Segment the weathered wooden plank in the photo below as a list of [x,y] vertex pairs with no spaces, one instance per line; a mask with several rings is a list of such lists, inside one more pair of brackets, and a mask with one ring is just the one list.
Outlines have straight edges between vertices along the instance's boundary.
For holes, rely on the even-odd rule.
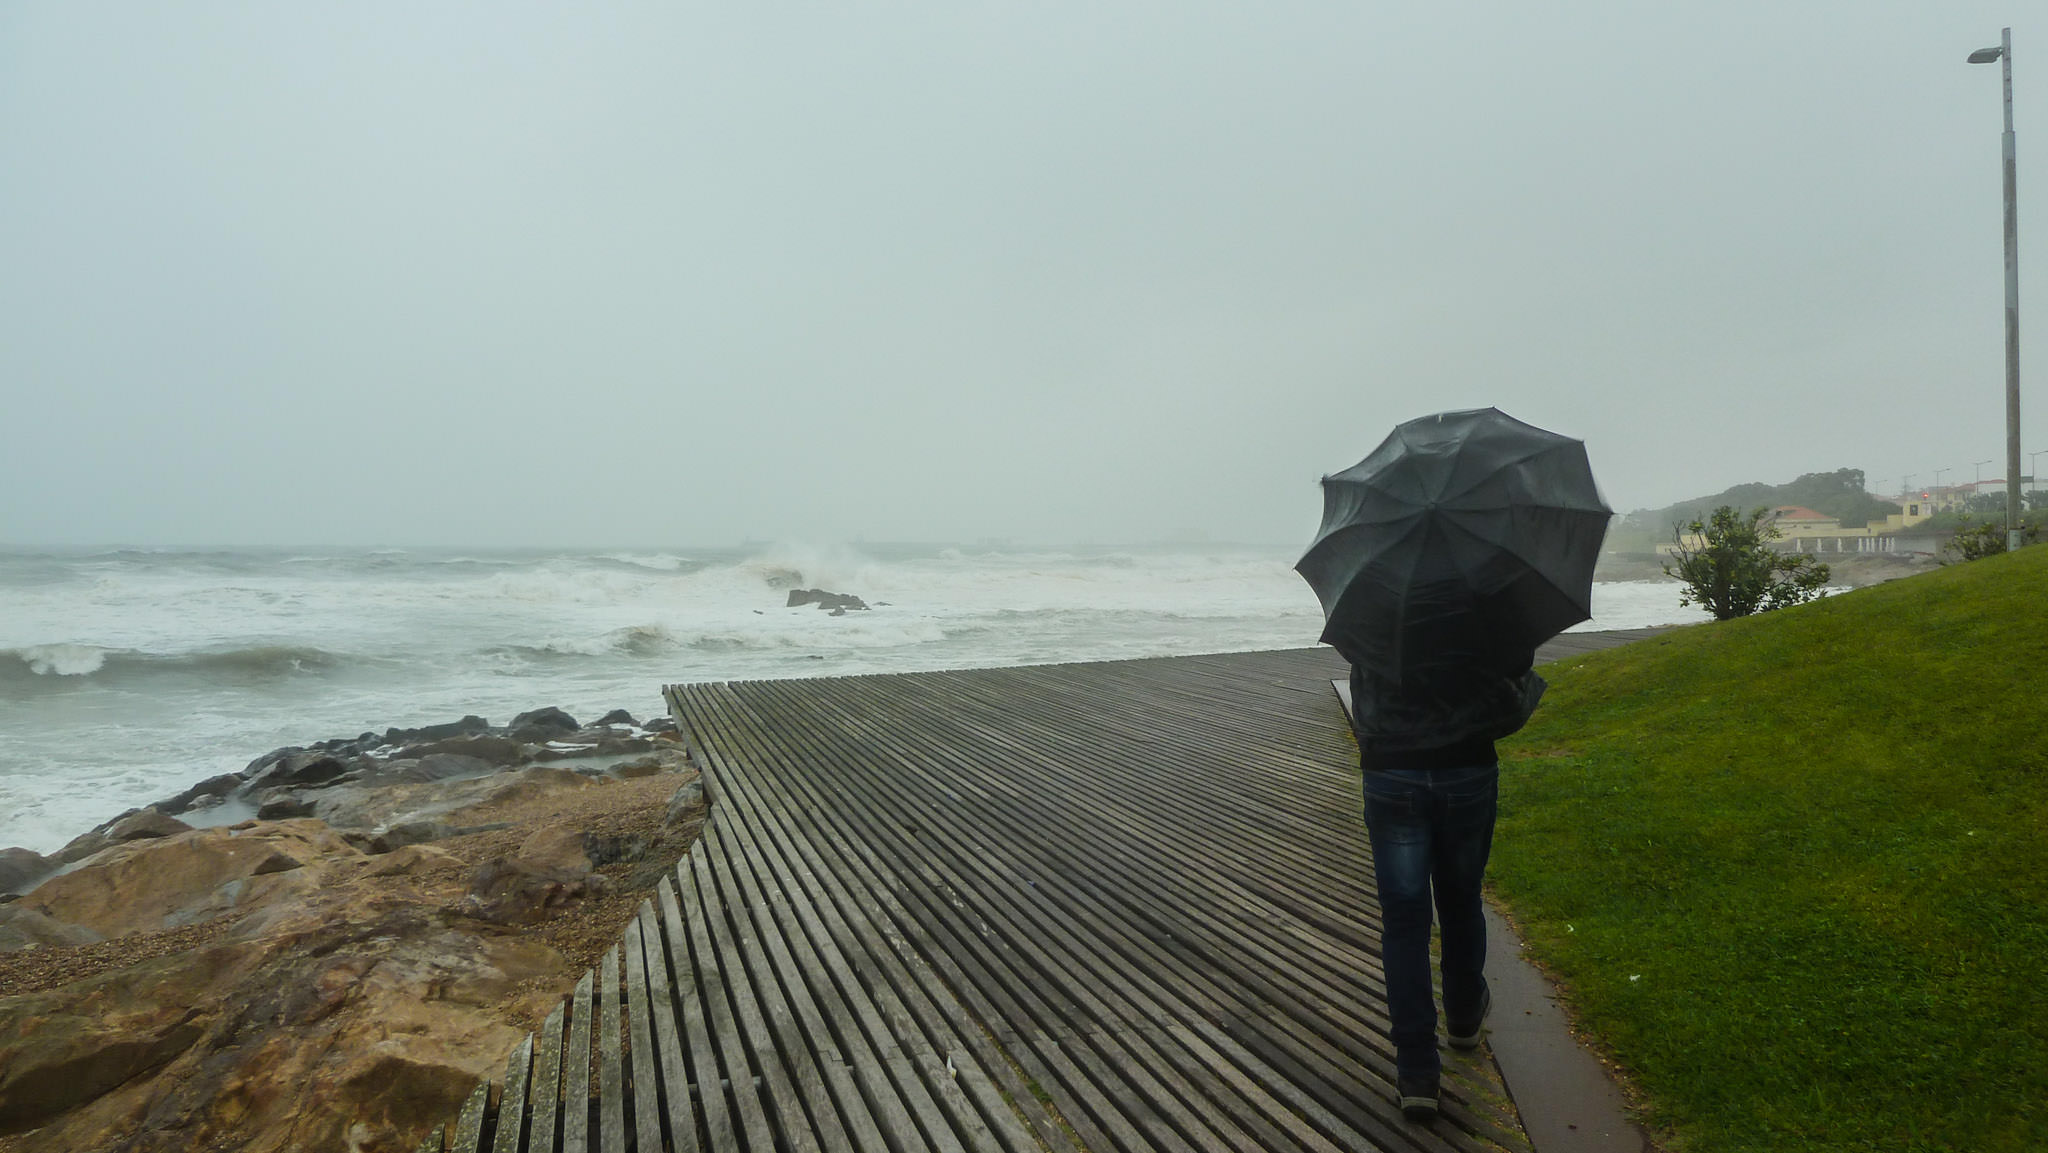
[[[1343,667],[1327,653],[1305,651],[1013,670],[671,688],[667,691],[724,810],[701,861],[681,878],[720,919],[664,931],[731,970],[726,1037],[744,1039],[782,1124],[813,1123],[827,1108],[810,1085],[779,1066],[812,1055],[839,1113],[849,1097],[830,1066],[836,1052],[886,1139],[910,1116],[926,1137],[986,1112],[995,1085],[1020,1086],[997,1043],[1099,1148],[1458,1149],[1526,1145],[1504,1103],[1489,1099],[1483,1066],[1447,1073],[1445,1123],[1408,1127],[1395,1109],[1354,751],[1328,683]],[[937,1053],[973,1052],[969,1085],[930,1093]],[[997,1125],[972,1139],[1015,1153],[1013,1129]]]
[[[1040,1148],[1072,1153],[1077,1149],[1066,1127],[1054,1119],[998,1045],[994,1030],[1015,1041],[1002,1016],[980,998],[977,985],[962,975],[946,950],[927,938],[920,923],[906,912],[887,877],[877,872],[860,844],[841,839],[833,828],[807,820],[806,803],[786,796],[773,774],[760,774],[757,781],[735,772],[733,788],[782,814],[782,823],[795,832],[787,841],[804,863],[808,876],[831,896],[822,907],[846,910],[843,921],[898,994],[915,1009],[915,1024],[899,1024],[899,1038],[912,1045],[930,1029],[945,1029],[941,1042],[949,1056],[963,1046],[980,1060],[966,1063],[965,1084],[980,1115],[1002,1140],[1006,1153],[1036,1153]],[[726,686],[672,686],[669,691],[672,712],[686,729],[701,721],[727,741],[721,713],[736,703]],[[719,754],[698,741],[701,764],[720,765]],[[952,1075],[941,1068],[924,1072],[928,1084]],[[1014,1123],[1021,1119],[1027,1129],[1020,1132]],[[970,1134],[972,1126],[955,1125]]]
[[[829,1101],[811,1055],[787,1038],[795,1028],[769,979],[758,984],[735,933],[750,933],[726,906],[721,893],[717,899],[725,915],[706,918],[710,940],[719,953],[722,971],[731,977],[726,989],[731,998],[735,1040],[741,1041],[762,1078],[764,1095],[773,1108],[776,1130],[782,1142],[794,1153],[825,1153],[820,1138],[838,1137],[834,1149],[851,1149],[829,1111]],[[709,903],[719,891],[706,854],[693,854],[689,862],[695,867],[697,887]],[[830,1122],[825,1134],[814,1131],[813,1122]],[[718,836],[718,826],[706,826],[706,840]],[[777,1036],[782,1035],[786,1046],[778,1049]]]
[[648,980],[641,923],[637,917],[626,925],[623,947],[629,1022],[631,1096],[634,1104],[634,1125],[638,1149],[661,1149],[663,1144],[660,1110],[660,1077],[656,1065]]
[[493,1153],[522,1153],[529,1076],[535,1037],[530,1032],[507,1062],[503,1089],[496,1119],[496,1131],[492,1146]]
[[687,1043],[689,1064],[699,1090],[697,1099],[705,1117],[706,1147],[716,1151],[740,1149],[724,1092],[720,1089],[721,1073],[714,1040],[705,1018],[704,999],[708,989],[701,987],[690,949],[689,934],[673,877],[665,877],[657,892],[667,956],[674,973],[674,989],[681,1006],[683,1040]]
[[[738,779],[726,792],[746,802],[721,808],[724,821],[755,821],[770,812],[759,828],[781,851],[767,858],[783,872],[785,884],[801,888],[810,899],[790,903],[797,913],[822,925],[852,976],[835,969],[839,985],[867,989],[880,1025],[899,1046],[890,1070],[910,1101],[909,1079],[913,1076],[929,1088],[947,1122],[939,1125],[920,1109],[920,1122],[933,1135],[949,1130],[978,1153],[1039,1153],[1044,1149],[1076,1153],[1068,1132],[1047,1112],[987,1034],[899,930],[899,918],[889,912],[889,897],[868,890],[869,876],[856,864],[835,862],[847,847],[834,841],[820,846],[796,828],[772,783]],[[688,711],[680,693],[670,689],[670,710],[686,728]]]
[[[1164,1064],[1159,1067],[1161,1077],[1175,1076],[1188,1078],[1171,1091],[1171,1101],[1154,1102],[1154,1107],[1170,1107],[1173,1101],[1199,1111],[1199,1102],[1209,1096],[1209,1086],[1222,1083],[1218,1078],[1228,1071],[1227,1067],[1218,1067],[1214,1049],[1199,1050],[1190,1047],[1188,1052],[1211,1054],[1200,1058],[1201,1063],[1191,1065],[1188,1058],[1170,1053],[1164,1053]],[[1260,1118],[1240,1112],[1234,1115],[1234,1120],[1256,1127],[1263,1123]],[[973,885],[963,887],[954,883],[952,892],[972,892]],[[1243,1078],[1236,1078],[1229,1083],[1243,1085]],[[816,701],[806,701],[807,707],[815,708]],[[1212,1123],[1214,1114],[1205,1114]],[[1147,1042],[1156,1046],[1158,1042]]]
[[565,1002],[557,1005],[545,1020],[535,1055],[535,1069],[529,1093],[530,1131],[527,1153],[554,1153],[558,1146],[558,1114],[560,1106],[562,1051],[566,1006]]
[[[1152,900],[1120,911],[1121,915],[1145,918],[1146,936],[1163,945],[1172,945],[1191,933],[1197,937],[1221,919],[1214,914],[1231,907],[1231,888],[1218,886],[1203,875],[1182,875],[1171,879],[1171,887],[1162,893],[1166,901]],[[1120,853],[1107,859],[1097,852],[1082,868],[1068,870],[1075,884],[1087,885],[1100,876],[1111,876],[1119,887],[1127,890],[1143,862],[1132,860],[1134,854]],[[1277,954],[1261,941],[1221,941],[1225,948],[1250,947],[1264,951],[1253,959],[1252,971],[1260,972],[1282,962],[1298,966],[1303,959],[1301,950],[1291,949]],[[1347,971],[1368,962],[1356,955],[1339,959],[1338,971],[1318,974],[1316,988],[1327,996],[1332,980],[1342,983]],[[1196,903],[1206,915],[1192,918],[1175,912],[1169,902],[1192,886],[1204,890]],[[1276,911],[1269,908],[1250,909],[1247,917],[1259,921],[1259,937],[1267,936]],[[1143,826],[1148,820],[1143,809],[1114,813],[1126,829]],[[976,821],[1015,819],[1003,814],[978,814]],[[1146,876],[1142,884],[1157,886],[1169,883]],[[1234,862],[1217,862],[1218,870],[1225,873]],[[1175,914],[1170,920],[1158,921],[1161,910]],[[1353,986],[1353,991],[1362,994],[1370,988],[1362,984]],[[1088,855],[1085,846],[1075,852]],[[1195,863],[1184,858],[1182,865]]]
[[601,1153],[625,1153],[626,1141],[623,1062],[621,1030],[620,979],[619,949],[615,946],[604,954],[601,962],[596,1001],[598,1018],[599,1048],[597,1055],[600,1079],[598,1110]]
[[[1034,1081],[1023,1096],[1033,1096],[1053,1085],[1067,1088],[1064,1117],[1089,1149],[1108,1150],[1142,1147],[1142,1141],[1132,1127],[1063,1052],[1058,1040],[1044,1032],[1039,1021],[1058,1018],[1047,1010],[1030,980],[995,961],[999,974],[992,976],[926,883],[909,884],[891,872],[868,841],[874,830],[860,825],[833,805],[819,804],[820,796],[810,795],[806,804],[791,804],[786,810],[793,819],[842,830],[847,853],[841,865],[873,876],[893,911],[902,914],[894,923],[908,937],[915,937],[917,952],[945,974],[950,988],[968,1003],[978,1018],[1003,1031],[997,1038]],[[727,710],[712,709],[692,720],[744,751],[779,738],[773,725],[725,726],[745,705],[727,696]],[[762,771],[760,779],[773,782],[775,774]]]
[[[781,847],[761,821],[765,815],[750,804],[728,804],[722,824],[730,863],[725,873],[738,879],[749,907],[758,918],[772,919],[772,930],[764,923],[763,937],[786,986],[809,993],[798,1002],[807,1032],[827,1031],[847,1063],[845,1088],[835,1081],[835,1094],[850,1092],[858,1095],[852,1103],[841,1103],[851,1134],[860,1148],[874,1148],[885,1141],[892,1150],[936,1149],[949,1153],[965,1149],[947,1117],[908,1061],[901,1060],[901,1045],[877,1014],[867,988],[858,980],[835,938],[825,929],[809,892],[794,884],[785,889]],[[935,1066],[938,1058],[926,1044],[917,1046]]]
[[569,1025],[569,1044],[563,1056],[562,1153],[588,1153],[591,1124],[590,1076],[592,1065],[592,1007],[596,974],[587,970],[575,988],[572,998]]
[[[1055,866],[1055,872],[1065,872],[1078,879],[1097,877],[1107,874],[1119,881],[1126,881],[1128,874],[1135,874],[1136,870],[1120,870],[1111,867],[1119,863],[1113,862],[1080,868]],[[1325,1096],[1337,1104],[1337,1108],[1345,1108],[1360,1098],[1360,1092],[1343,1087],[1333,1087],[1325,1092]],[[1346,1060],[1328,1057],[1323,1062],[1323,1070],[1340,1085],[1346,1075]],[[1252,967],[1239,972],[1234,978],[1240,981],[1255,981],[1262,978],[1262,968]],[[1382,1118],[1362,1118],[1361,1123],[1377,1127],[1389,1124],[1399,1127],[1399,1122],[1383,1115]],[[1142,904],[1126,908],[1127,915],[1145,915],[1145,908]],[[1153,967],[1149,962],[1134,968],[1143,973],[1149,973]],[[1278,1120],[1284,1120],[1284,1115],[1274,1111],[1268,1105],[1268,1112]],[[1171,971],[1171,958],[1165,958],[1167,962],[1167,971]],[[1280,1061],[1286,1064],[1286,1057],[1280,1054]],[[1382,1111],[1391,1113],[1391,1103],[1387,1109]],[[1070,838],[1078,842],[1086,838]],[[1265,1082],[1271,1077],[1259,1077]]]
[[[985,928],[1003,936],[1005,946],[1029,968],[1034,980],[1063,987],[1075,1006],[1064,1022],[1074,1042],[1063,1047],[1078,1069],[1115,1104],[1120,1115],[1161,1146],[1219,1150],[1226,1147],[1213,1110],[1135,1026],[1144,1019],[1142,1010],[1117,993],[1114,977],[1106,972],[1081,974],[1069,938],[1047,943],[1045,936],[1065,937],[1055,919],[1046,918],[1024,930],[1015,926],[1010,894],[981,899],[1006,884],[977,890],[976,880],[947,858],[943,845],[926,846],[924,841],[897,840],[905,865],[922,873],[959,907],[973,901],[973,913]],[[869,798],[849,792],[843,803],[859,807]],[[978,847],[985,855],[990,846],[986,837]],[[864,747],[873,747],[873,737],[865,733]],[[944,820],[939,812],[928,812],[927,818]]]
[[691,1088],[684,1060],[664,945],[653,900],[643,901],[637,914],[648,980],[648,995],[655,1032],[660,1071],[661,1103],[665,1106],[671,1149],[678,1153],[696,1153],[699,1148],[696,1115],[691,1100]]
[[705,1007],[704,1026],[718,1056],[710,1064],[698,1063],[695,1067],[702,1100],[714,1097],[718,1074],[722,1072],[738,1122],[733,1134],[738,1138],[730,1148],[768,1151],[776,1144],[754,1078],[748,1047],[735,1018],[723,961],[713,944],[710,922],[724,912],[716,903],[716,891],[701,892],[698,881],[700,854],[695,851],[677,866],[677,885]]
[[449,1147],[449,1153],[478,1153],[490,1089],[490,1081],[486,1078],[479,1082],[466,1101],[458,1116],[452,1140]]
[[[1183,1075],[1199,1080],[1208,1080],[1216,1070],[1191,1064],[1169,1050],[1164,1056],[1168,1063],[1177,1067],[1177,1074],[1168,1076],[1163,1083],[1173,1089],[1173,1099],[1162,1102],[1169,1112],[1175,1109],[1175,1100],[1204,1112],[1208,1100],[1207,1095],[1193,1090],[1178,1079]],[[1247,1117],[1246,1123],[1257,1128],[1269,1123],[1291,1126],[1295,1120],[1294,1114],[1302,1109],[1300,1103],[1285,1106],[1265,1098],[1262,1093],[1257,1103],[1264,1119]],[[1170,957],[1140,958],[1133,971],[1139,974],[1149,973],[1163,964],[1165,973],[1173,973],[1174,959]],[[1184,1019],[1191,1021],[1197,1029],[1207,1028],[1207,1022],[1204,1017],[1219,1012],[1214,1006],[1202,1006],[1196,1014],[1190,1015],[1183,1011]],[[1331,1134],[1347,1143],[1355,1143],[1360,1139],[1344,1125],[1339,1124],[1330,1130]],[[1219,1059],[1218,1050],[1205,1046],[1193,1051],[1193,1055],[1213,1065]],[[1115,938],[1120,933],[1115,924],[1098,925],[1097,935],[1105,939]],[[1360,1096],[1354,1089],[1333,1090],[1331,1097],[1349,1102]],[[1387,1123],[1387,1118],[1360,1118],[1360,1123],[1371,1129],[1383,1129]],[[1056,921],[1050,925],[1025,935],[1028,941],[1037,932],[1050,931],[1056,934],[1060,932]],[[1263,1069],[1258,1069],[1256,1080],[1263,1083],[1271,1080]],[[806,715],[818,715],[817,702],[813,701]],[[1334,1070],[1342,1068],[1341,1062],[1326,1062],[1327,1067]],[[1112,968],[1105,973],[1114,985],[1116,969]],[[991,891],[999,890],[1018,879],[1013,877]],[[1224,1105],[1235,1108],[1236,1102],[1226,1097]],[[942,837],[940,843],[951,843],[958,838]],[[780,724],[787,725],[792,719],[788,717],[780,717]],[[971,889],[975,883],[970,881],[964,883]],[[1140,910],[1126,910],[1125,916]],[[1226,1043],[1222,1048],[1229,1050],[1234,1048]],[[1322,1115],[1326,1120],[1330,1117],[1326,1111]],[[963,832],[970,834],[974,831],[970,828]],[[1241,980],[1250,974],[1239,974]],[[1310,1109],[1309,1114],[1317,1114],[1316,1110]],[[1077,910],[1068,909],[1069,916]],[[1085,870],[1085,876],[1094,870]],[[1148,1095],[1149,1100],[1159,1100]]]
[[[822,970],[807,971],[794,961],[792,948],[810,953],[802,934],[786,935],[780,917],[787,913],[788,900],[778,887],[765,887],[735,843],[747,837],[746,823],[735,819],[729,805],[727,818],[719,823],[719,835],[706,844],[721,883],[736,882],[729,905],[750,929],[736,935],[762,992],[779,983],[786,1006],[776,1029],[784,1051],[814,1062],[830,1100],[809,1100],[814,1117],[833,1112],[838,1124],[813,1122],[826,1149],[922,1149],[922,1138],[888,1082],[887,1075]],[[891,1127],[886,1138],[875,1115]]]
[[416,1149],[414,1153],[442,1153],[445,1134],[445,1126],[436,1126]]

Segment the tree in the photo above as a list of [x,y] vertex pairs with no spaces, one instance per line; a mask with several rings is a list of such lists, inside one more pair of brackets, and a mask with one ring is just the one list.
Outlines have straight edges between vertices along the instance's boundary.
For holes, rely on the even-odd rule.
[[1720,621],[1795,605],[1818,598],[1830,575],[1828,566],[1807,555],[1779,553],[1769,545],[1782,534],[1767,519],[1767,510],[1759,506],[1746,515],[1724,504],[1707,517],[1674,526],[1673,564],[1664,565],[1664,571],[1686,583],[1680,603],[1702,605]]
[[1832,472],[1803,474],[1790,483],[1776,485],[1754,482],[1736,485],[1717,494],[1683,501],[1660,510],[1647,510],[1636,515],[1649,519],[1659,533],[1664,525],[1707,519],[1712,509],[1723,504],[1739,508],[1755,505],[1803,505],[1837,518],[1844,528],[1858,528],[1903,511],[1899,504],[1879,499],[1865,491],[1866,478],[1863,470],[1846,468]]
[[[1945,565],[1954,561],[1967,562],[2006,552],[2008,544],[2008,529],[2003,520],[1988,520],[1978,523],[1965,516],[1962,524],[1941,548],[1941,563]],[[2021,542],[2023,546],[2039,542],[2041,524],[2034,520],[2023,520],[2021,524]]]

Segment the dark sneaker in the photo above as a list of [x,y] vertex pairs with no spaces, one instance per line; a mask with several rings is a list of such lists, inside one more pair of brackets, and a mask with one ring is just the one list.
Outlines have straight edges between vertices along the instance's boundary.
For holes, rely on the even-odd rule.
[[1490,1011],[1491,1003],[1490,987],[1482,986],[1482,997],[1477,1014],[1468,1022],[1461,1022],[1450,1019],[1447,1013],[1446,1024],[1449,1044],[1455,1049],[1470,1050],[1478,1047],[1481,1039],[1481,1028]]
[[1415,1078],[1401,1077],[1398,1082],[1401,1109],[1404,1117],[1411,1122],[1429,1122],[1437,1118],[1439,1110],[1439,1081],[1435,1078]]

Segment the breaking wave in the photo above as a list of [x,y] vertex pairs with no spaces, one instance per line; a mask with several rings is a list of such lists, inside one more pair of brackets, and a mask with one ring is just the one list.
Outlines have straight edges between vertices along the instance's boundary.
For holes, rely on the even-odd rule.
[[67,682],[132,683],[160,678],[200,678],[236,682],[247,682],[326,672],[344,663],[343,657],[318,648],[303,646],[264,646],[173,654],[161,654],[77,644],[47,644],[0,650],[0,688],[60,686]]

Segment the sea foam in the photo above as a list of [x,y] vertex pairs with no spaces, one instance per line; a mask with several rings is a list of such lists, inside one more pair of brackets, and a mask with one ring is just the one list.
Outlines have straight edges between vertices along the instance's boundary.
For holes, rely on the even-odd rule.
[[[780,544],[746,549],[489,552],[414,550],[147,551],[30,557],[0,553],[0,842],[48,851],[102,820],[248,762],[273,747],[478,714],[501,720],[540,705],[559,705],[581,718],[618,707],[658,713],[664,683],[914,671],[1310,646],[1322,628],[1317,598],[1292,570],[1294,550],[1242,548],[1001,549]],[[1596,585],[1592,628],[1628,628],[1698,619],[1704,614],[1678,607],[1675,583]],[[839,615],[785,603],[794,586],[855,594],[872,607]]]

